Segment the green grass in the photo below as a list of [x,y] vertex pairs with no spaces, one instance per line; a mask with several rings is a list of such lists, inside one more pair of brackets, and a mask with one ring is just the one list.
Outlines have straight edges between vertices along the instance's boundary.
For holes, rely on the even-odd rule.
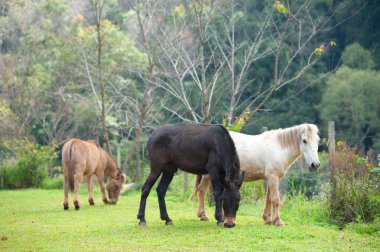
[[[82,190],[80,195],[81,211],[75,211],[71,203],[69,211],[64,211],[62,206],[63,194],[62,190],[40,190],[36,189],[11,191],[0,191],[0,251],[187,251],[191,250],[202,251],[380,251],[380,235],[377,233],[370,235],[361,234],[351,230],[340,231],[336,226],[328,224],[326,212],[315,202],[305,201],[299,198],[285,201],[282,211],[282,217],[286,225],[282,227],[266,226],[261,218],[262,204],[243,204],[238,212],[236,228],[228,229],[217,226],[214,220],[210,222],[200,222],[196,216],[197,203],[174,195],[169,192],[167,198],[167,205],[169,214],[175,223],[175,226],[165,226],[164,222],[160,220],[156,194],[154,190],[148,199],[146,216],[148,223],[148,227],[139,227],[136,217],[140,196],[138,192],[133,192],[121,197],[116,206],[102,204],[96,187],[95,196],[96,206],[88,206],[86,191]],[[213,217],[213,208],[208,208],[208,215]],[[72,199],[70,194],[70,203]]]

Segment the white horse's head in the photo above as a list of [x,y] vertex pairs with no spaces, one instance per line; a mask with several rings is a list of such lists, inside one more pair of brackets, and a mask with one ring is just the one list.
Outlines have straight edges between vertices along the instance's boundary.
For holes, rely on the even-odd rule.
[[305,129],[301,135],[299,146],[300,146],[300,151],[302,154],[308,166],[310,171],[317,171],[320,165],[320,162],[318,156],[318,144],[320,139],[318,133],[319,131],[317,126],[313,124],[305,124]]

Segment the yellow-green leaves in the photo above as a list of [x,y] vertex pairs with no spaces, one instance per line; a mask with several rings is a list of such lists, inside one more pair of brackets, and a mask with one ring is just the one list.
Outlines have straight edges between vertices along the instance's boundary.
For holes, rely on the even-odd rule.
[[185,16],[186,12],[185,6],[183,4],[179,4],[181,5],[176,6],[172,12],[172,16],[178,18],[183,18]]
[[313,53],[314,54],[318,56],[321,55],[326,52],[327,48],[332,46],[336,46],[336,42],[334,41],[330,41],[327,46],[323,45],[323,44],[319,47],[314,50]]
[[288,10],[285,5],[280,2],[279,0],[275,0],[275,4],[274,5],[278,12],[280,12],[282,14],[286,15],[288,12]]
[[318,55],[318,56],[324,53],[325,51],[326,50],[324,45],[321,45],[321,46],[315,49],[313,53],[316,55]]
[[249,120],[250,110],[248,107],[247,109],[245,109],[241,115],[237,117],[233,125],[229,126],[227,124],[227,119],[226,117],[223,121],[223,124],[228,130],[236,132],[240,132],[241,130],[248,121]]

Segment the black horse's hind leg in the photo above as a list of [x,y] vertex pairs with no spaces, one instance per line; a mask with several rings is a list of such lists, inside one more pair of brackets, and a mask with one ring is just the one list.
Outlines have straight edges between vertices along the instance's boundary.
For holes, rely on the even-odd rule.
[[142,192],[141,197],[139,211],[137,217],[140,221],[139,225],[141,226],[145,226],[146,224],[145,215],[146,201],[152,187],[157,180],[161,173],[161,171],[154,171],[151,169],[150,173],[147,179],[142,188]]
[[163,174],[158,186],[157,186],[156,190],[157,192],[159,205],[160,211],[160,215],[161,219],[166,221],[166,225],[173,225],[173,223],[171,219],[169,218],[166,207],[165,200],[166,190],[167,192],[168,187],[172,180],[174,175],[174,173],[168,172],[163,172]]
[[217,225],[223,225],[224,222],[222,214],[222,198],[223,188],[221,183],[219,174],[217,172],[215,173],[210,173],[210,176],[213,189],[213,193],[215,201],[215,218],[217,221]]

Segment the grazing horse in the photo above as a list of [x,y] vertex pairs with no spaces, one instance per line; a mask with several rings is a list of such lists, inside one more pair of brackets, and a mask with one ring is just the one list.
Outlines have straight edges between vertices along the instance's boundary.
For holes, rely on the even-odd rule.
[[[263,218],[266,224],[271,224],[282,227],[283,223],[279,216],[280,196],[278,187],[280,180],[286,173],[293,162],[303,156],[310,171],[317,171],[320,164],[318,156],[318,145],[319,139],[317,126],[313,124],[302,124],[290,128],[267,131],[259,135],[249,135],[233,132],[229,132],[234,141],[238,154],[241,166],[241,171],[244,172],[244,181],[247,182],[262,179],[267,181],[266,204],[263,215]],[[204,198],[206,190],[210,183],[209,175],[204,175],[203,177],[197,176],[196,184],[194,188],[194,196],[198,192],[199,207],[198,210],[198,216],[202,220],[208,220],[204,206]],[[271,212],[273,206],[273,217],[271,217]]]
[[[231,227],[235,226],[236,213],[239,207],[240,195],[239,190],[243,181],[243,175],[240,174],[240,166],[234,143],[229,134],[226,128],[221,125],[178,124],[166,125],[156,130],[148,139],[147,148],[150,161],[150,173],[142,188],[141,198],[139,211],[137,217],[140,221],[139,226],[146,226],[145,213],[146,201],[152,187],[162,173],[160,182],[156,189],[158,198],[161,219],[166,221],[166,225],[173,225],[173,221],[169,217],[166,209],[165,196],[168,187],[175,173],[178,169],[195,174],[210,174],[211,182],[214,189],[214,196],[216,204],[215,215],[218,225],[224,224],[225,227]],[[222,199],[223,201],[223,206],[225,221],[222,215]]]
[[[80,209],[78,198],[79,187],[84,175],[86,177],[88,189],[88,201],[90,205],[94,205],[93,194],[93,186],[91,181],[91,177],[94,173],[98,180],[102,195],[103,202],[105,203],[116,204],[125,180],[126,176],[119,171],[115,162],[110,155],[101,148],[97,142],[92,140],[86,141],[73,138],[64,144],[62,152],[62,162],[64,177],[64,201],[63,205],[65,210],[69,209],[68,200],[68,190],[74,191],[74,203],[76,211]],[[109,200],[107,199],[103,182],[104,175],[108,176],[108,179],[106,188],[108,192]],[[74,182],[74,175],[76,175],[76,179]]]

